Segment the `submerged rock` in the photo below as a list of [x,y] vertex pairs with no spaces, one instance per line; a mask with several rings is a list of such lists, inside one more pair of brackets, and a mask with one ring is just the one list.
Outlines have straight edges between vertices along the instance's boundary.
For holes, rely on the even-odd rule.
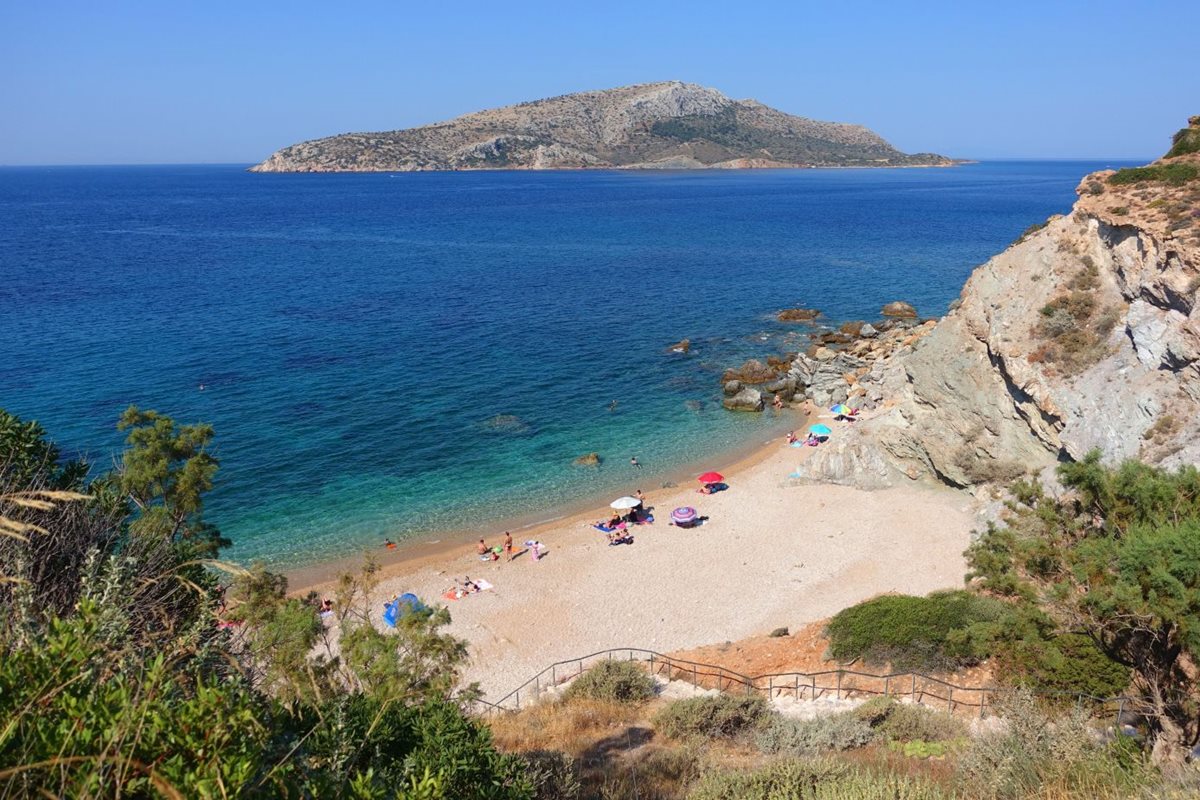
[[597,452],[591,452],[575,458],[572,464],[576,466],[597,467],[601,464],[601,458]]
[[483,425],[488,430],[500,433],[519,435],[524,435],[532,432],[532,426],[518,416],[510,414],[498,414],[484,421]]
[[685,354],[689,352],[691,344],[689,338],[685,338],[680,341],[672,345],[668,348],[668,352],[677,353],[683,353]]

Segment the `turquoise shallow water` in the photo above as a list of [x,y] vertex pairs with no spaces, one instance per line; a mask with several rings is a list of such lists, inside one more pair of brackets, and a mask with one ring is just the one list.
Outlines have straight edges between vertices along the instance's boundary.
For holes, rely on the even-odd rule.
[[[740,359],[803,347],[802,329],[773,322],[774,310],[797,305],[821,307],[830,321],[874,317],[884,301],[907,298],[928,316],[942,314],[972,269],[1047,214],[1068,211],[1079,178],[1110,163],[1007,161],[944,169],[649,173],[438,173],[397,175],[250,175],[238,167],[30,168],[0,170],[0,407],[41,422],[64,447],[106,465],[120,445],[115,419],[130,402],[216,426],[222,467],[208,514],[235,542],[231,557],[293,566],[353,552],[382,540],[510,516],[544,516],[581,495],[623,492],[681,464],[697,462],[767,432],[770,417],[730,415],[719,408],[719,372]],[[593,450],[606,459],[598,471],[571,467],[573,458]],[[516,414],[526,428],[495,431],[489,418]],[[695,344],[687,357],[664,352],[684,336]],[[633,474],[627,460],[635,453],[647,469]]]

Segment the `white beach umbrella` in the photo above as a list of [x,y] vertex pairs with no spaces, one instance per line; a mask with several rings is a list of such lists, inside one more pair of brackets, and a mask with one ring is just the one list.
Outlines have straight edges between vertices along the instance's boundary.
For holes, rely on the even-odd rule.
[[614,509],[622,510],[635,508],[641,504],[640,500],[631,496],[624,496],[610,503],[610,507]]

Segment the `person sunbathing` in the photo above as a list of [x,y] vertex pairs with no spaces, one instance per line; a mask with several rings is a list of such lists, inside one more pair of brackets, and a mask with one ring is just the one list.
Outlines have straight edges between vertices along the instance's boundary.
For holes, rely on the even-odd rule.
[[470,576],[465,576],[461,584],[462,589],[467,592],[479,592],[480,590],[479,586],[468,577]]

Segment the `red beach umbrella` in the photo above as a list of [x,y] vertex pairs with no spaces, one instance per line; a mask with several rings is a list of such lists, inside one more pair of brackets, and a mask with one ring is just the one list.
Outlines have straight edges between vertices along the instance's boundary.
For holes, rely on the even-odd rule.
[[697,480],[703,483],[715,483],[723,481],[723,475],[714,471],[710,471],[699,476]]

